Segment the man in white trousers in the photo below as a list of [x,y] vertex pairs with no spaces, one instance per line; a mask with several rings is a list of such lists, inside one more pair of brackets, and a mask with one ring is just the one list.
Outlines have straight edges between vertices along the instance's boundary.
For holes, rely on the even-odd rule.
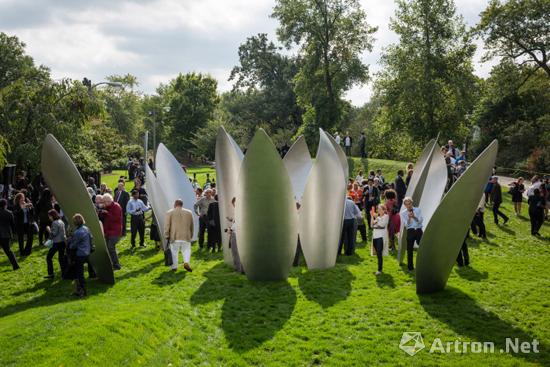
[[178,262],[178,252],[182,252],[184,262],[183,266],[186,271],[191,272],[192,270],[189,264],[191,252],[191,240],[193,233],[193,219],[191,211],[183,208],[183,202],[181,199],[177,199],[174,204],[174,208],[168,211],[166,215],[164,235],[168,242],[171,250],[172,258],[172,270],[177,272]]

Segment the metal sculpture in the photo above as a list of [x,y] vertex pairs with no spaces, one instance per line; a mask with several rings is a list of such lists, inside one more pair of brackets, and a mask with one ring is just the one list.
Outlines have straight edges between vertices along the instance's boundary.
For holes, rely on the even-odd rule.
[[231,204],[232,198],[236,197],[239,174],[243,157],[243,153],[239,147],[223,127],[220,127],[217,137],[215,155],[218,202],[219,202],[220,222],[222,226],[222,242],[223,246],[224,261],[228,266],[233,266],[233,261],[229,244],[229,237],[223,231],[231,225],[227,218],[235,218],[235,211],[233,205]]
[[344,176],[345,176],[344,180],[347,186],[347,182],[349,177],[349,166],[347,158],[342,148],[335,140],[331,135],[325,132],[326,135],[331,143],[337,154],[341,163],[341,166],[344,172]]
[[430,220],[441,201],[444,193],[447,182],[447,167],[444,156],[441,152],[438,144],[436,144],[433,149],[428,172],[422,192],[416,204],[421,210],[423,218],[423,229],[425,229]]
[[[427,143],[414,167],[413,174],[409,183],[405,196],[408,197],[412,197],[414,204],[417,205],[420,201],[424,188],[434,150],[437,145],[436,140],[432,139]],[[404,230],[404,226],[401,226],[400,232],[398,236],[398,248],[397,259],[400,264],[404,258],[406,239],[406,231]],[[401,205],[400,211],[405,208]]]
[[95,247],[95,251],[90,254],[90,261],[94,268],[99,279],[103,282],[109,284],[115,283],[111,260],[107,249],[105,240],[101,226],[95,209],[82,178],[76,167],[70,157],[62,146],[53,135],[48,134],[43,143],[41,158],[41,168],[43,176],[46,182],[55,196],[67,218],[72,218],[76,213],[80,213],[84,218],[87,226],[92,234]]
[[436,292],[444,289],[458,253],[468,231],[470,223],[479,203],[479,199],[496,159],[498,148],[498,143],[495,139],[477,158],[467,169],[454,184],[444,197],[427,225],[421,241],[416,263],[416,289],[418,294]]
[[179,198],[183,201],[183,207],[191,211],[193,215],[194,227],[194,231],[192,241],[196,241],[198,236],[199,225],[197,216],[194,209],[194,205],[196,201],[196,195],[188,176],[184,171],[181,165],[165,145],[161,143],[157,149],[155,164],[158,182],[171,208],[175,200]]
[[316,158],[308,178],[302,201],[302,205],[299,212],[298,225],[301,244],[308,269],[326,269],[334,266],[336,261],[338,246],[341,234],[346,191],[345,177],[341,161],[334,146],[329,137],[324,131],[320,130],[320,139]]
[[240,170],[237,190],[236,213],[237,240],[240,258],[247,276],[250,280],[283,280],[287,278],[296,249],[298,236],[297,227],[297,210],[293,195],[292,185],[281,159],[274,145],[263,129],[259,129],[249,145]]
[[297,202],[301,202],[312,165],[311,157],[304,137],[300,136],[291,147],[283,159],[283,162],[290,178],[294,192],[294,197]]
[[170,202],[167,198],[157,178],[148,165],[145,165],[146,173],[146,186],[149,202],[150,203],[157,222],[159,235],[162,240],[163,248],[166,249],[168,245],[164,239],[165,217],[166,214],[173,206],[175,199]]

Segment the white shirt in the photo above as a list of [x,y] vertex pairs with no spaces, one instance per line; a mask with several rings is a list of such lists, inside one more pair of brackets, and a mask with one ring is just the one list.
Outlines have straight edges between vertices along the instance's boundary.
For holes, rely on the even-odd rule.
[[339,146],[341,142],[341,139],[339,135],[336,135],[335,140],[335,141]]
[[344,140],[344,144],[347,148],[347,146],[351,146],[351,138],[347,136],[347,138],[346,136]]
[[527,191],[527,196],[532,196],[534,195],[534,191],[535,189],[539,189],[539,191],[542,184],[541,180],[531,185]]
[[[385,215],[379,217],[375,220],[373,222],[373,239],[378,238],[383,238],[386,236],[388,223],[389,223],[389,217],[387,214],[383,214]],[[382,227],[380,228],[377,227]]]

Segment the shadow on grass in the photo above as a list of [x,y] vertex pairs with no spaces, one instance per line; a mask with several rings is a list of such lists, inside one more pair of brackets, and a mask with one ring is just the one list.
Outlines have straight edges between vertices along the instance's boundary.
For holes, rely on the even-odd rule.
[[121,281],[130,278],[134,278],[138,276],[146,274],[159,267],[164,266],[164,259],[160,259],[143,267],[123,273],[122,273],[119,277],[117,272],[115,272],[115,277],[116,281]]
[[222,309],[222,321],[221,326],[231,349],[241,353],[253,349],[270,339],[281,329],[291,316],[296,303],[296,295],[294,290],[287,281],[267,282],[256,282],[250,281],[243,275],[235,273],[221,262],[203,275],[208,278],[191,297],[191,304],[195,305],[207,303],[223,299],[224,303]]
[[180,281],[185,279],[187,271],[180,269],[176,272],[172,271],[170,267],[167,267],[168,270],[163,272],[155,279],[151,283],[156,285],[163,286],[171,286]]
[[350,294],[352,289],[351,284],[355,277],[345,266],[338,264],[334,268],[323,270],[307,270],[301,273],[298,278],[300,288],[306,298],[309,300],[317,303],[324,308],[330,307],[341,301],[345,300]]
[[511,235],[515,235],[516,233],[515,231],[505,225],[500,225],[499,223],[498,228],[504,232]]
[[[530,342],[536,337],[502,319],[494,313],[483,308],[472,298],[467,294],[455,288],[447,287],[444,291],[427,295],[418,295],[420,303],[424,309],[431,317],[444,323],[458,334],[470,338],[474,341],[484,342],[489,341],[494,342],[495,351],[506,350],[506,338],[518,338],[520,342]],[[542,365],[549,365],[550,359],[548,352],[550,345],[546,345],[541,342],[538,348],[541,353],[511,354],[514,358],[522,358],[528,361]]]
[[376,282],[378,287],[381,288],[395,288],[395,282],[392,275],[385,273],[383,273],[377,276],[376,277]]
[[462,267],[458,268],[458,267],[455,268],[455,272],[462,278],[470,281],[474,281],[478,282],[482,280],[488,279],[488,273],[487,271],[481,272],[469,266],[467,267]]
[[[33,288],[18,292],[17,295],[27,294],[26,293],[38,291],[39,289],[43,289],[46,291],[41,295],[22,302],[6,306],[0,309],[0,318],[3,317],[21,312],[28,310],[27,309],[52,305],[79,300],[69,294],[74,291],[73,281],[64,280],[54,281],[50,280],[46,280],[36,284]],[[109,289],[110,285],[101,283],[97,280],[91,280],[87,279],[87,297],[91,297],[103,293]]]
[[205,248],[201,249],[203,250],[197,248],[193,253],[193,258],[207,261],[218,260],[222,260],[223,258],[223,252],[217,252],[212,253],[210,249]]

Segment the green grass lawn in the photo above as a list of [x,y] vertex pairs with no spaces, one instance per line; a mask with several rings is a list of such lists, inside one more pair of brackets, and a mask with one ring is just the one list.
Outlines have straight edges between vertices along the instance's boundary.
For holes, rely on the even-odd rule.
[[[123,269],[117,272],[115,286],[106,286],[95,280],[89,281],[89,296],[82,300],[71,299],[72,284],[66,281],[42,279],[46,272],[45,249],[35,248],[31,256],[21,261],[22,270],[13,273],[5,257],[0,257],[0,351],[0,366],[245,366],[369,366],[377,364],[409,366],[442,365],[483,366],[550,365],[550,277],[548,273],[550,261],[550,227],[547,222],[541,231],[545,239],[535,239],[529,235],[528,218],[512,216],[509,198],[505,195],[504,211],[512,218],[507,226],[495,227],[487,210],[488,242],[470,240],[471,267],[461,270],[454,268],[445,291],[436,294],[420,296],[416,294],[414,277],[403,271],[392,257],[385,257],[384,275],[375,278],[376,262],[365,243],[360,243],[356,256],[339,258],[335,268],[327,271],[308,271],[303,265],[293,270],[287,282],[250,282],[224,265],[221,254],[200,253],[193,244],[192,273],[172,272],[163,265],[163,257],[148,241],[148,246],[131,255],[127,238],[117,245]],[[430,353],[426,351],[437,336],[443,341],[494,341],[496,354]],[[428,348],[411,357],[397,347],[404,331],[421,331]],[[507,336],[529,342],[535,338],[540,342],[538,354],[513,354],[499,353]],[[389,171],[402,166],[402,162],[386,162]],[[395,172],[387,171],[385,176],[393,178]]]

